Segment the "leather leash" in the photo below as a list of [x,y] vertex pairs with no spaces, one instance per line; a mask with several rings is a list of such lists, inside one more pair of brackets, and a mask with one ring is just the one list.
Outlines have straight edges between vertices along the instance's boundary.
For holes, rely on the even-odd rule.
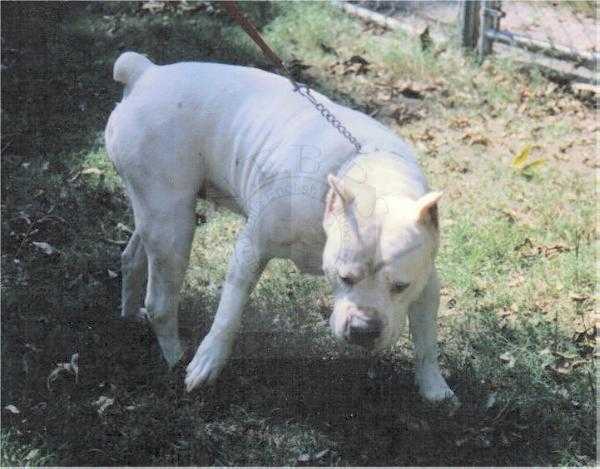
[[259,47],[267,58],[284,73],[294,87],[294,92],[298,92],[308,100],[321,114],[347,141],[353,145],[359,154],[362,149],[362,145],[342,123],[336,118],[334,114],[330,111],[311,94],[309,89],[305,84],[300,84],[293,79],[292,75],[282,60],[270,47],[263,39],[254,23],[240,12],[236,1],[232,0],[228,0],[221,3],[233,20],[237,22]]
[[282,71],[283,71],[294,86],[294,91],[297,91],[301,86],[293,79],[291,74],[280,57],[274,52],[264,40],[253,22],[243,15],[238,8],[236,1],[225,1],[222,4],[229,14],[244,30],[260,48],[264,54],[266,56]]

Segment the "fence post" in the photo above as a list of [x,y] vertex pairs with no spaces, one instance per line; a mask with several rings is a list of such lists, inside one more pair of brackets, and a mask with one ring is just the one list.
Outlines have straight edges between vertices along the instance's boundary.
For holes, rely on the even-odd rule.
[[461,45],[465,48],[475,50],[477,46],[479,38],[480,22],[481,0],[462,0],[460,7],[460,31]]
[[481,15],[478,46],[478,54],[481,61],[492,52],[493,39],[488,34],[488,30],[499,30],[499,22],[502,15],[500,8],[500,1],[494,0],[481,0],[481,8],[480,15]]

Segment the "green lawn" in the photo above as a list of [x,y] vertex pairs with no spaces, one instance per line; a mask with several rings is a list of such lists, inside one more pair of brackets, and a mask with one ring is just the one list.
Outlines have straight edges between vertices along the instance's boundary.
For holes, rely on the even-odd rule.
[[[2,465],[592,465],[596,458],[595,298],[597,241],[594,168],[598,131],[593,108],[537,72],[506,59],[491,59],[479,66],[449,43],[422,52],[418,40],[369,28],[322,3],[243,4],[276,50],[293,63],[299,79],[345,103],[374,115],[413,145],[434,188],[444,190],[441,218],[443,240],[438,262],[444,284],[440,320],[441,364],[463,404],[459,410],[432,407],[420,400],[413,385],[410,341],[405,337],[391,353],[374,360],[348,353],[333,342],[326,326],[328,289],[322,278],[302,276],[289,261],[272,262],[252,295],[235,355],[216,388],[185,395],[182,368],[169,373],[148,328],[119,321],[119,256],[133,223],[125,198],[103,147],[103,127],[122,90],[111,78],[113,61],[125,48],[144,52],[160,64],[188,59],[271,66],[221,10],[186,10],[186,4],[173,4],[153,13],[134,3],[12,3],[2,4],[2,230]],[[206,332],[217,305],[220,286],[241,218],[199,202],[198,212],[209,220],[198,226],[181,307],[182,334],[192,351]],[[512,165],[513,157],[530,145],[529,161],[544,160],[526,170]],[[71,366],[51,373],[79,353],[77,376]],[[369,62],[365,71],[347,61],[357,55]]]

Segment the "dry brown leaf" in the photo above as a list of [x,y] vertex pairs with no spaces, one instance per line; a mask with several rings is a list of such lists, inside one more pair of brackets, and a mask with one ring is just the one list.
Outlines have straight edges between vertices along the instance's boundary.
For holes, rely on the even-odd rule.
[[521,257],[532,257],[540,255],[543,255],[544,257],[551,258],[561,253],[568,252],[572,249],[564,243],[558,243],[551,245],[534,245],[532,241],[527,237],[523,242],[515,247],[515,251],[521,251]]
[[459,117],[452,119],[449,124],[450,127],[456,129],[464,129],[470,126],[470,121],[468,118],[464,117]]
[[587,157],[583,159],[583,164],[587,166],[595,169],[600,168],[600,162],[596,159],[598,158],[591,158]]
[[462,140],[465,141],[471,145],[480,144],[478,145],[489,146],[490,142],[489,138],[480,133],[474,132],[467,132],[463,135]]
[[418,141],[425,142],[433,141],[435,137],[432,132],[432,128],[427,128],[423,133],[419,134],[411,134],[411,136],[414,141]]
[[576,293],[575,292],[571,292],[570,291],[569,296],[573,301],[578,302],[583,302],[589,299],[590,298],[589,295]]
[[525,279],[522,273],[515,273],[508,282],[507,286],[512,287],[517,287],[522,286],[525,280]]

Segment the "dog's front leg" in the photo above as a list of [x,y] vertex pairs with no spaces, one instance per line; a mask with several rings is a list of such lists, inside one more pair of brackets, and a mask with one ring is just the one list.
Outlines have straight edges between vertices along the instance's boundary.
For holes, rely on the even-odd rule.
[[236,244],[234,254],[231,258],[219,305],[211,329],[198,348],[195,356],[187,368],[187,375],[185,380],[187,392],[202,384],[212,384],[219,375],[232,350],[235,338],[237,334],[241,323],[242,313],[252,289],[258,280],[268,260],[266,251],[254,237],[252,231],[246,228],[239,237]]
[[439,304],[439,282],[436,271],[434,270],[420,298],[410,306],[409,311],[410,329],[415,349],[416,369],[415,379],[420,393],[423,398],[430,401],[439,401],[452,398],[454,394],[447,384],[440,370],[438,360],[437,335],[437,326],[436,321]]

